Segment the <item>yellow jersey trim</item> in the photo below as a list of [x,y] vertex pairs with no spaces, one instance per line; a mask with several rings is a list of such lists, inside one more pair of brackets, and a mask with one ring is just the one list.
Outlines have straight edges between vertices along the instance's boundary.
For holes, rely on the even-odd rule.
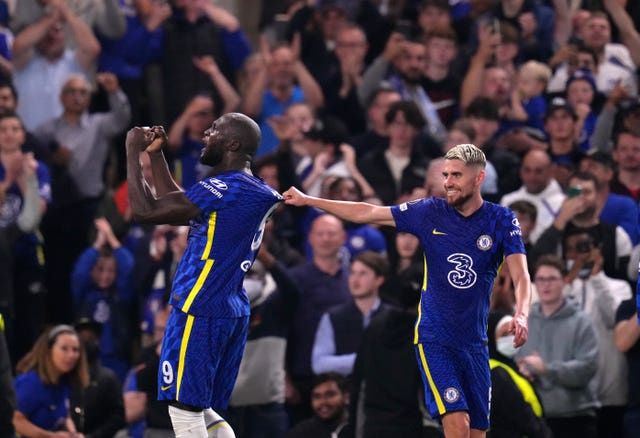
[[179,401],[179,397],[182,377],[183,377],[185,362],[185,357],[189,339],[192,328],[194,321],[194,316],[188,314],[181,342],[177,376],[176,383],[176,400]]
[[189,293],[182,308],[185,313],[188,312],[196,297],[200,291],[215,261],[209,258],[214,237],[217,217],[217,212],[213,212],[209,218],[207,232],[207,240],[201,259],[206,262],[196,281]]
[[421,362],[430,388],[433,395],[435,399],[439,414],[442,415],[446,412],[446,410],[441,398],[438,390],[431,376],[424,352],[422,344],[418,344],[418,348]]

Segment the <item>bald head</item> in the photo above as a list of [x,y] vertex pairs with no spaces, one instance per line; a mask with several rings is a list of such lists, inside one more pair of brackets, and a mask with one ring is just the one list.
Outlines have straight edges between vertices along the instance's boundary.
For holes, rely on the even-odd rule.
[[223,123],[225,133],[229,140],[236,140],[239,142],[241,151],[251,156],[255,155],[261,140],[261,132],[257,123],[247,116],[241,113],[227,113],[220,118]]
[[548,186],[552,179],[552,173],[551,158],[545,151],[537,150],[531,150],[524,156],[520,170],[520,177],[528,193],[539,194]]

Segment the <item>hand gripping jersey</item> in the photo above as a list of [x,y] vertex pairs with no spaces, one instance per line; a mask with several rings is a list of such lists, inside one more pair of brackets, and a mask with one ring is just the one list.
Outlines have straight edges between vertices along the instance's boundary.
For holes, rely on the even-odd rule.
[[249,300],[242,288],[243,277],[253,263],[261,242],[266,221],[283,197],[260,179],[240,171],[230,171],[198,181],[186,193],[187,198],[202,210],[203,214],[191,221],[186,250],[178,266],[173,283],[170,304],[189,315],[223,318],[249,315]]
[[486,331],[488,310],[493,283],[504,257],[516,253],[525,253],[524,245],[519,224],[513,212],[505,207],[486,202],[472,215],[464,217],[443,199],[429,198],[405,203],[391,208],[398,230],[417,235],[423,248],[425,265],[421,300],[415,334],[414,343],[437,343],[460,349],[470,346],[484,346],[487,341]]

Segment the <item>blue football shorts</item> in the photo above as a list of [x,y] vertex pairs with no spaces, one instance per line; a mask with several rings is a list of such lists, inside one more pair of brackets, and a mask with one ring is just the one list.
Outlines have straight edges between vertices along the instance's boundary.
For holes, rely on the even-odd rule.
[[470,425],[471,429],[485,430],[489,429],[489,419],[491,392],[491,382],[488,351],[486,347],[461,350],[434,343],[416,344],[415,350],[424,385],[426,403],[430,413],[433,418],[441,417],[448,413],[458,411],[467,411],[470,418]]
[[168,319],[163,339],[158,376],[158,400],[173,400],[195,407],[221,409],[226,408],[234,386],[243,353],[247,335],[249,316],[233,318],[215,318],[197,317],[173,308]]

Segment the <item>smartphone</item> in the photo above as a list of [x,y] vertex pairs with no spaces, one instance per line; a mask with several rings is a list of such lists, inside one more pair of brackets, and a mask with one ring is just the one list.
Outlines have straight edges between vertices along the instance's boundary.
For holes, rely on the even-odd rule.
[[410,20],[398,20],[395,26],[394,31],[399,33],[405,37],[406,38],[411,38],[412,36],[413,30],[413,26]]
[[500,21],[498,18],[494,18],[492,24],[492,32],[495,34],[500,34]]
[[576,197],[581,194],[582,188],[582,187],[578,185],[579,186],[573,186],[568,188],[567,195],[570,198],[572,198]]

